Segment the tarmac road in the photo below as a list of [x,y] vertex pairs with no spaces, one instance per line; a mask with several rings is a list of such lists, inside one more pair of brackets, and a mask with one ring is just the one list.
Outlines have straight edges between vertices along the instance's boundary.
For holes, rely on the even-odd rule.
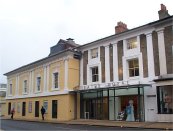
[[37,122],[22,121],[14,120],[9,120],[1,119],[1,124],[0,131],[4,131],[11,130],[15,131],[24,130],[36,130],[34,131],[43,130],[75,130],[73,131],[80,130],[86,131],[89,130],[100,130],[98,131],[103,130],[133,130],[131,131],[138,130],[146,130],[150,131],[149,130],[153,131],[155,129],[146,129],[132,128],[128,128],[112,127],[98,126],[82,125],[78,125],[62,124],[49,123]]

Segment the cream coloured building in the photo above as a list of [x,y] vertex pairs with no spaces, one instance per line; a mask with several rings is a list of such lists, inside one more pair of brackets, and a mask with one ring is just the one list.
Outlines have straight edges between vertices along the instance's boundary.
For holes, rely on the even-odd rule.
[[74,119],[77,115],[76,110],[74,106],[74,94],[70,94],[69,91],[73,91],[77,87],[79,86],[79,60],[74,56],[78,56],[79,52],[76,52],[72,50],[73,47],[77,47],[78,45],[74,43],[75,42],[71,39],[66,40],[60,40],[55,46],[51,47],[50,53],[48,57],[42,59],[14,70],[5,74],[7,76],[8,82],[6,101],[6,111],[5,115],[10,118],[10,113],[11,109],[15,108],[15,113],[14,118],[25,119],[41,119],[41,112],[40,110],[43,105],[46,110],[45,119],[50,120],[69,120]]

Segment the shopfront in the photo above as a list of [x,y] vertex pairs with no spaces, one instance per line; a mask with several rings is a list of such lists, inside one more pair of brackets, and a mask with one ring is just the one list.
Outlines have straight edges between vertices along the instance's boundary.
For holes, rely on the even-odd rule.
[[84,90],[80,92],[80,108],[81,112],[80,117],[86,119],[91,119],[108,120],[127,121],[143,121],[145,120],[144,116],[144,93],[143,86],[139,85],[138,86],[124,87],[116,87],[96,89],[88,90]]

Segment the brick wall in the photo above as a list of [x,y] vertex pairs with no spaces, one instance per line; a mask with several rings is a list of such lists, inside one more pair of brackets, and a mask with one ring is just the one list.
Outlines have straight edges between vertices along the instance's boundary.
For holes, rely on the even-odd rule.
[[144,78],[148,77],[148,65],[147,52],[147,48],[146,35],[142,34],[140,36],[140,50],[142,54],[143,64],[143,76]]
[[110,67],[110,81],[113,81],[113,46],[111,44],[109,47],[109,53]]
[[167,26],[169,27],[165,27],[164,31],[164,35],[165,47],[166,58],[167,72],[168,74],[172,74],[173,72],[173,54],[172,50],[173,42],[173,30],[172,26]]
[[106,47],[102,46],[100,48],[100,56],[101,66],[102,80],[103,84],[105,81],[105,48]]
[[87,83],[87,71],[88,57],[88,51],[84,51],[83,56],[83,84],[86,85]]
[[123,65],[122,61],[123,53],[123,41],[121,41],[123,40],[119,41],[117,45],[118,55],[118,70],[119,80],[123,80]]

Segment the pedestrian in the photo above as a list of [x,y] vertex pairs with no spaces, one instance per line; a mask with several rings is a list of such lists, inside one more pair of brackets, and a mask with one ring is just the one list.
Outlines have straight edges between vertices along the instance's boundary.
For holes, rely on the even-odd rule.
[[13,119],[13,116],[15,112],[14,107],[11,111],[11,119]]
[[43,106],[42,105],[41,112],[42,116],[42,120],[44,120],[44,118],[45,110]]

